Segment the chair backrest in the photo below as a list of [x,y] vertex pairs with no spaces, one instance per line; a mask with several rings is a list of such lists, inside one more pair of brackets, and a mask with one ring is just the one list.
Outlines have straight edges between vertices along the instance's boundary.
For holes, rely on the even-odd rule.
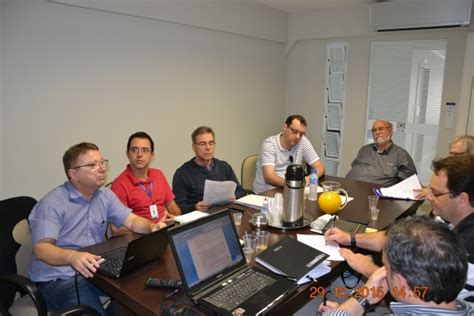
[[32,253],[33,249],[30,231],[28,221],[27,219],[22,219],[14,228],[12,234],[15,241],[20,245],[21,245],[15,257],[16,259],[17,274],[24,275],[22,276],[28,277],[28,271]]
[[247,157],[243,160],[243,161],[241,169],[241,183],[243,188],[247,193],[251,194],[255,193],[253,191],[253,184],[255,177],[256,169],[256,165],[258,156],[256,155],[251,155]]
[[[13,237],[13,231],[16,225],[21,221],[27,219],[32,209],[37,202],[34,198],[23,196],[8,199],[0,201],[0,240],[2,241],[0,244],[0,273],[17,273],[16,255],[20,246]],[[15,293],[15,289],[9,286],[2,286],[0,288],[0,299],[5,306],[10,306],[13,301]]]

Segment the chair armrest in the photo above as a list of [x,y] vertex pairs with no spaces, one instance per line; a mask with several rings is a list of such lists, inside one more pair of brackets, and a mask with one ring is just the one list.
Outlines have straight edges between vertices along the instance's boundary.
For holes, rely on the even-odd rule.
[[83,315],[83,314],[95,316],[100,316],[100,313],[95,309],[87,305],[84,305],[80,304],[82,305],[77,305],[60,310],[51,315],[52,316],[64,316]]
[[[16,286],[20,289],[20,292],[28,294],[31,298],[35,305],[38,311],[38,315],[47,315],[47,307],[43,297],[38,287],[32,281],[25,277],[17,274],[0,274],[0,283],[8,283],[12,284]],[[100,316],[100,313],[95,309],[89,306],[85,305],[77,305],[65,308],[56,312],[51,315],[60,316],[65,316],[80,315],[85,314],[95,316]]]
[[42,295],[39,289],[36,284],[31,281],[27,278],[21,275],[15,274],[0,274],[0,282],[13,284],[18,287],[23,295],[25,293],[29,295],[34,303],[38,311],[38,315],[47,315],[47,309],[46,304]]

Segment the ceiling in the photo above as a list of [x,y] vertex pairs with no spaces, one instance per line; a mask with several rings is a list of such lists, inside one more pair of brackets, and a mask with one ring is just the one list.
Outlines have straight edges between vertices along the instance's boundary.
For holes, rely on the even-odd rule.
[[368,4],[373,3],[378,1],[375,0],[251,0],[285,12],[291,13],[307,11],[318,10],[333,8],[344,6],[363,4]]

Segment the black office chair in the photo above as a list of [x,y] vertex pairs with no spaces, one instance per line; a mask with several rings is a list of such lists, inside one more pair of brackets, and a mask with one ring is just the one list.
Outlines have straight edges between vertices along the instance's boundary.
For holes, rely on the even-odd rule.
[[[24,234],[28,236],[22,236],[18,239],[25,240],[29,238],[29,228],[25,223],[32,209],[37,202],[34,198],[23,196],[0,201],[0,239],[2,242],[0,245],[1,254],[0,259],[0,315],[12,315],[9,311],[13,305],[35,305],[33,306],[28,306],[28,310],[36,309],[38,316],[48,315],[46,304],[41,293],[36,285],[23,275],[18,274],[18,270],[16,260],[17,253],[21,245],[15,239],[13,235],[15,228],[21,226],[21,229],[16,228],[16,234]],[[95,315],[100,315],[96,310],[91,307],[83,305],[78,305],[59,311],[53,315],[78,315],[82,314]],[[15,296],[18,291],[23,297],[26,293],[32,299],[27,301],[24,297],[15,301]]]

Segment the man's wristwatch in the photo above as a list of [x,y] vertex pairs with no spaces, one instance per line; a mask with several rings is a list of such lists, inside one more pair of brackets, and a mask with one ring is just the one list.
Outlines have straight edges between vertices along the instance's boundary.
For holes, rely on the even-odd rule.
[[357,247],[355,234],[351,234],[351,244],[350,242],[351,247],[355,247],[353,248]]

